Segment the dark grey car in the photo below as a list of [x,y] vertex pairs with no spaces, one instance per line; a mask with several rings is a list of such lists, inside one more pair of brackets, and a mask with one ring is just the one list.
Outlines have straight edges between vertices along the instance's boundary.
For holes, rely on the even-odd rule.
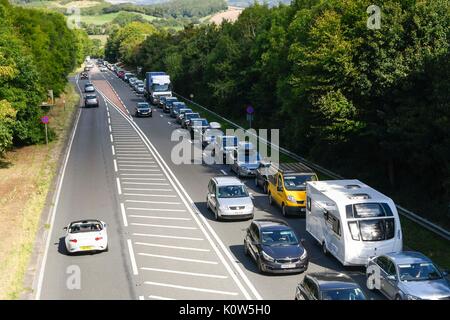
[[391,253],[375,257],[369,260],[366,271],[367,279],[367,287],[371,290],[377,289],[389,299],[402,300],[450,300],[450,284],[446,277],[448,272],[443,272],[438,269],[429,258],[418,252],[408,251]]
[[348,276],[342,273],[328,272],[321,272],[319,273],[311,273],[305,276],[302,282],[299,283],[296,289],[295,300],[366,300],[366,297],[360,287]]

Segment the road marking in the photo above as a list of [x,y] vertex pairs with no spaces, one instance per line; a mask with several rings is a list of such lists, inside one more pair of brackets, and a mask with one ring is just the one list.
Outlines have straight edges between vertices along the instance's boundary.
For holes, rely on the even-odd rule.
[[161,296],[151,295],[147,297],[151,299],[162,300],[176,300],[172,298],[163,297]]
[[135,245],[140,245],[144,246],[157,247],[166,248],[183,250],[192,251],[206,252],[210,252],[210,250],[209,249],[205,249],[189,247],[172,246],[168,245],[157,244],[140,242],[135,242]]
[[[245,274],[234,257],[233,256],[203,215],[198,214],[198,210],[187,192],[154,146],[136,123],[128,120],[126,115],[116,106],[112,104],[117,111],[131,124],[148,148],[169,179],[176,191],[180,196],[186,207],[215,251],[217,255],[247,300],[252,299],[248,292],[232,269],[231,266],[236,270],[239,275],[258,300],[262,300],[262,297]],[[204,224],[218,244],[222,251],[221,252],[211,237],[203,226]],[[103,97],[111,102],[106,96],[102,95]],[[223,251],[228,260],[228,262],[223,255]],[[196,208],[195,213],[193,208]]]
[[[71,153],[74,139],[78,126],[81,115],[81,108],[77,115],[71,135],[70,140],[62,169],[61,174],[56,190],[56,196],[54,201],[54,205],[52,209],[49,217],[50,221],[49,221],[50,228],[47,234],[46,243],[44,253],[39,271],[37,283],[36,288],[36,292],[35,299],[40,300],[46,264],[48,255],[48,251],[50,246],[56,213],[59,204],[59,200],[64,179],[68,161]],[[78,87],[79,91],[82,96],[81,91],[79,86],[78,79],[78,74],[76,78],[76,83]]]
[[114,157],[115,154],[115,149],[113,145],[111,146],[112,148],[112,153]]
[[121,187],[120,185],[120,181],[118,177],[116,179],[118,191],[118,194],[121,195],[122,193]]
[[107,118],[108,121],[109,126],[111,124],[109,116],[108,115],[108,120]]
[[173,195],[167,195],[163,194],[165,195],[159,194],[138,194],[128,193],[123,194],[126,196],[138,196],[159,197],[170,197],[174,198],[177,196]]
[[145,297],[143,296],[139,296],[139,300],[145,300]]
[[166,179],[164,178],[122,178],[122,180],[126,180],[143,181],[166,181]]
[[122,152],[117,152],[118,155],[144,155],[148,152],[147,151],[137,152],[138,151],[130,152],[124,152],[120,151]]
[[120,164],[121,167],[132,167],[149,168],[157,168],[159,167],[155,165],[141,164]]
[[195,227],[174,226],[170,225],[158,225],[154,224],[136,223],[131,223],[131,225],[147,227],[165,228],[170,229],[174,229],[191,230],[197,230],[197,228]]
[[138,275],[138,271],[135,258],[134,252],[132,247],[132,243],[130,239],[127,239],[127,241],[129,252],[131,262],[132,266],[133,273],[134,275]]
[[123,220],[124,226],[127,227],[128,227],[128,222],[127,220],[125,208],[123,203],[120,203],[121,212]]
[[152,219],[170,220],[184,221],[188,221],[192,220],[190,218],[186,218],[170,217],[152,216],[134,215],[129,215],[129,217],[137,218]]
[[166,269],[162,269],[146,267],[142,267],[139,269],[147,271],[152,271],[166,273],[178,274],[185,275],[203,277],[215,278],[220,279],[227,279],[228,277],[226,276],[211,274],[197,273],[181,271],[172,270]]
[[118,172],[118,168],[116,159],[113,159],[114,164],[114,168],[115,172]]
[[179,205],[182,204],[178,202],[160,201],[155,201],[137,200],[126,200],[126,202],[139,203],[157,204],[168,204],[175,205]]
[[[124,188],[124,190],[139,191],[161,191],[166,192],[164,191],[170,192],[174,190],[170,189],[157,189],[149,188],[151,189],[147,188]],[[182,210],[185,211],[187,210]]]
[[222,169],[223,170],[220,170],[222,174],[227,175],[227,172]]
[[237,296],[238,294],[239,293],[233,292],[205,289],[201,288],[184,286],[154,282],[146,281],[143,283],[150,285],[167,287],[185,290],[196,291],[204,292],[221,294],[226,295],[230,295]]
[[120,173],[121,176],[161,176],[164,174],[156,173],[146,173],[140,174],[124,173]]
[[117,159],[134,160],[152,160],[153,158],[151,156],[147,157],[139,157],[131,156],[131,157],[123,155],[119,155],[121,156],[117,156]]
[[186,210],[180,209],[165,209],[147,208],[142,208],[128,207],[127,210],[131,210],[146,211],[156,211],[173,212],[186,212]]
[[129,185],[156,185],[165,186],[169,186],[169,184],[167,183],[155,183],[139,182],[124,182],[124,184]]
[[145,256],[153,257],[158,258],[171,260],[182,261],[199,263],[206,264],[211,264],[216,265],[219,263],[215,261],[204,260],[196,259],[185,258],[170,256],[153,254],[145,253],[138,253],[138,255]]
[[110,134],[110,139],[111,143],[114,143],[114,140],[112,134]]
[[109,127],[109,132],[112,133],[112,129],[110,124],[108,127]]
[[133,236],[141,237],[158,238],[169,239],[184,240],[201,241],[205,241],[205,239],[201,238],[189,237],[171,236],[161,234],[145,233],[133,233]]
[[134,161],[119,160],[120,163],[130,163],[145,164],[153,164],[156,162],[152,161],[138,161],[132,160]]

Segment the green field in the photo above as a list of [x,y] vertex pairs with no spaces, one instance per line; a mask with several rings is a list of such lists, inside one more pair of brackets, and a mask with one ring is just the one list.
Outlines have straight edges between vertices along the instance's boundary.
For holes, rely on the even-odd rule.
[[[99,15],[87,16],[82,16],[80,17],[80,21],[89,24],[102,25],[106,23],[112,22],[117,15],[125,11],[121,11],[119,12],[111,13]],[[151,21],[157,18],[155,17],[139,13],[135,13],[143,17],[146,21]]]

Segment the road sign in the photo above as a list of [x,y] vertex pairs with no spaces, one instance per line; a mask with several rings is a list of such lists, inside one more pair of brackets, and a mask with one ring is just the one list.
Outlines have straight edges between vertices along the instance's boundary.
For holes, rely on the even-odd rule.
[[48,124],[49,122],[49,117],[48,116],[45,116],[41,117],[41,122],[44,124]]
[[250,105],[246,108],[247,114],[253,114],[254,112],[254,108]]

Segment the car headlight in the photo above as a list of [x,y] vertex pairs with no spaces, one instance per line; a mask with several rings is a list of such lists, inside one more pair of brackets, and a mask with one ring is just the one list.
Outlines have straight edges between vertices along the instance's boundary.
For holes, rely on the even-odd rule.
[[300,256],[300,260],[304,260],[307,256],[307,252],[305,248],[304,251],[302,255]]
[[275,259],[267,254],[263,251],[262,250],[262,255],[264,259],[268,261],[273,262],[275,261]]
[[406,295],[407,300],[421,300],[421,298],[411,295],[407,294]]
[[294,196],[290,195],[288,195],[287,198],[287,200],[291,202],[296,203],[296,200]]

